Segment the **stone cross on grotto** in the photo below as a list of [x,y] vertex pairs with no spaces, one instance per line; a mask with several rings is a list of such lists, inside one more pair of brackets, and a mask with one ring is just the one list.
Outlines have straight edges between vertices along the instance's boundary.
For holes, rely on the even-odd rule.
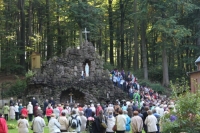
[[81,32],[84,33],[85,33],[85,41],[87,41],[87,33],[90,33],[90,31],[87,31],[86,27],[85,30]]

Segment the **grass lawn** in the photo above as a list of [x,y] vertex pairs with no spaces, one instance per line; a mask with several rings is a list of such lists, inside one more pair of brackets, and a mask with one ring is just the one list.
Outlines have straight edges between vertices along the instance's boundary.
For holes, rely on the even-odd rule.
[[[17,128],[15,129],[10,129],[9,128],[8,133],[18,133],[18,129]],[[11,120],[7,121],[7,124],[13,124],[17,126],[17,121],[16,120],[12,121]],[[48,127],[45,127],[44,129],[44,133],[49,133],[49,131]],[[47,123],[47,119],[45,118],[46,125],[49,125]],[[32,131],[33,130],[29,129],[29,132],[32,133]],[[29,122],[29,125],[31,125],[31,122]],[[144,131],[141,133],[146,133]],[[86,133],[88,132],[83,132]],[[130,133],[131,133],[131,132],[130,131]]]
[[[15,129],[8,129],[8,133],[18,133],[18,129],[17,128]],[[13,124],[17,126],[17,121],[16,120],[12,121],[11,120],[7,121],[7,124]],[[44,132],[45,133],[49,133],[49,131],[48,127],[45,127]],[[33,130],[29,129],[29,132],[32,133],[32,131]],[[30,125],[33,123],[29,122],[29,126]],[[47,126],[47,120],[45,120],[46,124]]]

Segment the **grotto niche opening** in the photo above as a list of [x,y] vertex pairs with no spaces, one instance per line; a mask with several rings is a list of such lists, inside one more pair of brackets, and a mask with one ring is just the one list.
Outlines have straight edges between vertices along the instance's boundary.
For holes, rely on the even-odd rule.
[[63,103],[79,103],[84,104],[85,102],[85,94],[78,90],[73,89],[75,88],[71,88],[66,90],[65,90],[61,92],[60,98],[60,102]]

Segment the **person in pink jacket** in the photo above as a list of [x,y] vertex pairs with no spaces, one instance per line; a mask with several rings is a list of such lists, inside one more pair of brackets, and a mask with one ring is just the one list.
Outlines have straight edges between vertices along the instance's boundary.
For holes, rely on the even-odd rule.
[[96,116],[99,116],[99,112],[102,110],[103,110],[100,104],[97,104],[96,112]]
[[49,121],[51,117],[52,112],[53,114],[53,110],[49,105],[46,109],[46,116],[49,123]]
[[1,112],[0,115],[0,133],[8,133],[8,129],[6,121],[2,116]]

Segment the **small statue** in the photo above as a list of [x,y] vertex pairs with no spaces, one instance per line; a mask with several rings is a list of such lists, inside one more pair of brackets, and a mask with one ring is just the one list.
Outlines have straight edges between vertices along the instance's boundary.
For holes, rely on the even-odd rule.
[[86,63],[85,68],[85,73],[86,77],[89,77],[89,67],[88,63]]

